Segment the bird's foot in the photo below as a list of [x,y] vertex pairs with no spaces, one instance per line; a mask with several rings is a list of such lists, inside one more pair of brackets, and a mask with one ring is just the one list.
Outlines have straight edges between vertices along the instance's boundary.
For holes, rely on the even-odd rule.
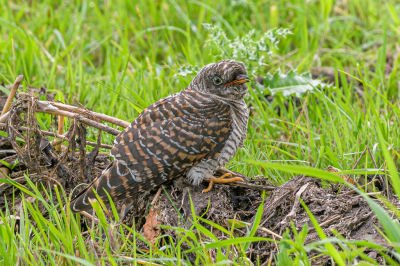
[[206,193],[210,191],[211,191],[213,183],[227,183],[241,181],[243,182],[244,181],[242,178],[238,177],[236,177],[225,179],[225,178],[233,175],[231,173],[227,173],[218,178],[214,177],[210,177],[212,178],[203,179],[208,182],[209,182],[209,184],[207,188],[202,191],[202,193]]

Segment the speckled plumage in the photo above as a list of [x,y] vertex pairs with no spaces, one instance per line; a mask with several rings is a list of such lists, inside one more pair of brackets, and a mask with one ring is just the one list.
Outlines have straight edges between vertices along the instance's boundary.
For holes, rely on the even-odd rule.
[[[242,63],[231,60],[224,60],[219,62],[205,66],[201,70],[185,90],[167,97],[153,104],[144,110],[131,125],[117,136],[111,151],[114,160],[98,179],[94,181],[71,202],[71,208],[74,213],[91,208],[89,198],[95,199],[92,186],[104,201],[108,203],[108,198],[104,190],[108,192],[114,201],[129,198],[159,185],[170,179],[187,175],[192,183],[197,185],[205,178],[211,177],[217,168],[227,163],[235,154],[238,148],[242,147],[246,136],[248,117],[248,110],[243,98],[248,89],[244,83],[248,81],[246,69]],[[216,86],[216,77],[224,82]]]

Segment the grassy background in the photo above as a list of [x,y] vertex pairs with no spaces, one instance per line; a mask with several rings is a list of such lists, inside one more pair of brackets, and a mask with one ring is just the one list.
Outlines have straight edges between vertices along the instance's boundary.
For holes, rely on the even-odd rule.
[[[132,122],[141,110],[161,98],[185,88],[190,82],[194,75],[184,77],[176,75],[182,66],[201,66],[222,59],[213,47],[206,44],[209,37],[203,22],[220,26],[230,39],[246,35],[249,31],[254,30],[254,38],[258,39],[268,30],[277,27],[288,28],[294,33],[281,40],[271,57],[266,57],[266,66],[257,67],[258,75],[265,76],[267,72],[273,73],[280,69],[284,72],[295,69],[300,73],[325,69],[335,74],[336,81],[341,80],[341,85],[312,93],[307,98],[307,109],[300,115],[301,107],[306,100],[305,95],[296,100],[277,95],[268,103],[259,90],[254,89],[248,104],[254,109],[245,146],[229,164],[230,168],[250,176],[260,174],[268,176],[278,186],[292,176],[282,171],[253,165],[246,161],[271,162],[320,168],[330,165],[349,171],[366,146],[370,147],[379,168],[387,168],[382,147],[388,146],[395,163],[399,154],[399,93],[400,79],[398,74],[400,29],[400,5],[399,1],[357,0],[330,1],[278,0],[249,1],[245,0],[215,1],[177,0],[143,1],[14,1],[0,0],[0,79],[11,85],[19,73],[25,75],[25,86],[44,86],[68,104],[82,103],[90,109]],[[370,159],[366,157],[359,164],[358,169],[374,168]],[[45,130],[50,127],[50,116],[40,115]],[[104,134],[103,142],[111,145],[113,138]],[[382,133],[382,139],[378,138],[377,130]]]
[[[82,1],[67,1],[2,2],[1,7],[0,78],[11,85],[17,74],[24,74],[27,85],[39,86],[43,84],[50,90],[61,91],[65,96],[65,102],[69,104],[81,103],[90,109],[130,121],[134,120],[140,110],[161,98],[185,88],[193,76],[175,77],[179,67],[186,65],[201,66],[222,59],[208,46],[204,46],[209,36],[202,23],[208,23],[220,25],[230,39],[243,35],[254,29],[258,39],[269,29],[276,27],[287,27],[294,33],[282,40],[272,57],[265,60],[269,64],[258,71],[261,75],[281,69],[285,72],[296,68],[300,73],[320,67],[335,67],[359,77],[358,65],[363,70],[365,81],[387,98],[396,104],[399,84],[396,76],[398,63],[400,24],[398,17],[400,6],[394,1],[309,1],[237,1],[221,3],[210,1],[172,1]],[[283,99],[279,96],[271,104],[251,102],[247,104],[266,110],[254,115],[245,147],[230,165],[248,175],[265,174],[280,183],[284,178],[281,174],[262,171],[244,163],[244,159],[286,161],[291,164],[301,164],[306,161],[318,167],[325,167],[330,164],[341,169],[350,169],[359,152],[368,144],[372,149],[378,141],[372,130],[375,125],[371,108],[380,110],[381,117],[379,122],[387,142],[397,147],[398,120],[391,108],[387,109],[383,99],[372,92],[375,104],[364,104],[365,96],[359,96],[356,91],[365,89],[354,78],[339,88],[326,91],[333,103],[323,103],[318,95],[311,95],[308,101],[308,123],[305,115],[301,117],[298,124],[294,127],[300,108],[293,108],[293,103],[288,100],[290,107],[288,111],[283,106]],[[393,63],[393,68],[387,72],[386,57]],[[280,115],[275,111],[276,106],[282,107]],[[378,150],[375,154],[379,163],[381,156]],[[278,140],[283,142],[271,152]],[[293,130],[293,135],[287,143],[288,137]],[[339,73],[343,81],[345,74]]]

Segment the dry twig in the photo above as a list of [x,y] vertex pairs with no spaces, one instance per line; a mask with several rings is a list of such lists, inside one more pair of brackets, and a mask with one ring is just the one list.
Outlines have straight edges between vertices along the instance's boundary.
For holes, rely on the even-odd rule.
[[2,111],[1,116],[2,117],[7,113],[9,109],[18,88],[23,79],[23,75],[19,75],[16,79],[16,80],[12,88],[5,104]]
[[296,194],[295,201],[290,212],[289,213],[281,222],[281,224],[283,224],[287,223],[287,220],[292,218],[296,214],[296,210],[300,204],[300,198],[302,193],[303,193],[310,183],[306,183],[300,188]]
[[[125,128],[129,126],[130,124],[129,122],[110,116],[103,114],[90,111],[90,116],[96,117],[97,118],[105,122],[108,122],[121,127]],[[73,106],[60,103],[44,101],[40,101],[38,102],[47,105],[51,105],[61,110],[79,114],[86,114],[84,113],[88,110],[82,110],[81,108]]]
[[[58,135],[62,135],[63,134],[64,122],[64,116],[59,116],[58,119]],[[59,143],[56,147],[57,152],[58,151],[61,151],[61,143]]]
[[276,189],[276,187],[274,186],[269,186],[259,185],[250,183],[240,182],[242,181],[238,181],[230,183],[223,184],[225,183],[219,183],[219,185],[224,185],[240,187],[248,188],[253,190],[262,191],[272,191]]
[[90,214],[85,211],[83,211],[79,213],[81,214],[88,218],[97,223],[99,223],[99,220],[97,218]]
[[[65,141],[69,141],[69,140],[66,136],[62,135],[52,132],[41,130],[41,131],[44,135],[51,136],[57,138],[58,138]],[[102,144],[100,144],[100,147],[103,148],[108,149],[112,149],[112,145]],[[87,141],[86,144],[91,146],[95,146],[98,144],[94,142]],[[27,131],[28,131],[28,128],[22,126],[18,128],[18,130]],[[4,123],[0,123],[0,127],[6,127],[6,124]]]
[[101,130],[113,135],[118,135],[121,131],[100,123],[93,120],[74,113],[62,110],[55,110],[53,109],[57,107],[49,108],[44,108],[43,106],[37,105],[40,107],[35,111],[38,112],[45,113],[63,116],[75,119],[74,118],[83,123]]

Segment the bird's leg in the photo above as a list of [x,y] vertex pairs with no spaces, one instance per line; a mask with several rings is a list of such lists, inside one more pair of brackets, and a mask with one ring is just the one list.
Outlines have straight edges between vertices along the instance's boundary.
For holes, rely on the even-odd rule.
[[231,173],[227,173],[219,177],[213,177],[205,179],[204,180],[208,182],[209,182],[209,184],[207,188],[202,191],[202,193],[206,193],[210,191],[211,191],[213,183],[227,183],[241,181],[243,182],[244,180],[243,179],[239,177],[236,177],[225,179],[225,177],[233,176],[232,175]]

